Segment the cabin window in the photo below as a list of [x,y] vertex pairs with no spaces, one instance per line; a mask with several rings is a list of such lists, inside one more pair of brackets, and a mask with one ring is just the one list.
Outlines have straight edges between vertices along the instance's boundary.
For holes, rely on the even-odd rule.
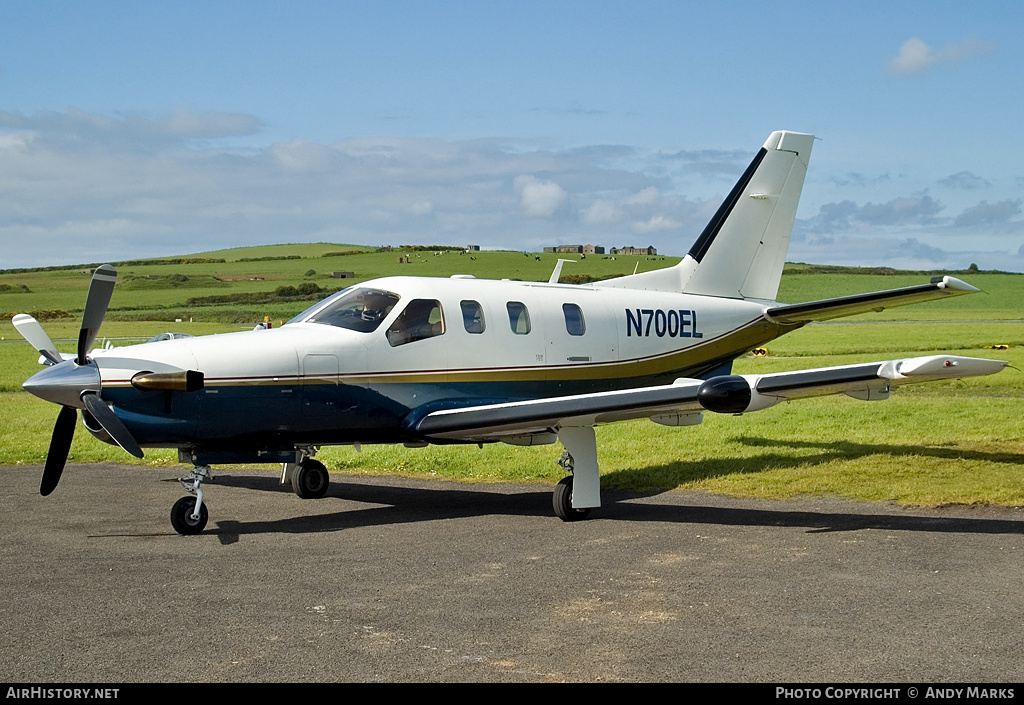
[[397,294],[386,291],[367,288],[351,288],[342,291],[308,309],[288,322],[308,322],[334,326],[360,332],[374,332],[398,302],[400,298]]
[[508,302],[506,305],[509,317],[510,325],[512,332],[519,335],[525,335],[529,333],[531,329],[529,314],[525,304],[518,302]]
[[460,303],[465,329],[468,333],[475,334],[483,333],[485,329],[485,323],[482,308],[478,302],[470,300],[464,300]]
[[395,347],[427,338],[438,336],[444,333],[444,321],[441,305],[437,300],[413,299],[389,328],[387,332],[387,337],[390,344]]
[[568,333],[573,336],[582,336],[585,332],[585,323],[582,311],[578,305],[566,303],[562,305],[563,314],[565,319],[566,328]]

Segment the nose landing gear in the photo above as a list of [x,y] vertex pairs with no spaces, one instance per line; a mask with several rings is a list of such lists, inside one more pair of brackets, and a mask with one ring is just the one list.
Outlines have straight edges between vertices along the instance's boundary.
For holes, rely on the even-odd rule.
[[176,532],[182,535],[195,535],[202,532],[208,522],[208,510],[205,504],[199,505],[198,513],[196,512],[197,498],[187,496],[181,498],[173,505],[170,516],[171,523]]
[[193,496],[182,497],[173,505],[170,516],[171,523],[176,532],[182,535],[197,535],[203,531],[208,521],[208,508],[203,502],[202,482],[212,478],[210,466],[196,465],[190,474],[179,479],[186,491],[190,492]]

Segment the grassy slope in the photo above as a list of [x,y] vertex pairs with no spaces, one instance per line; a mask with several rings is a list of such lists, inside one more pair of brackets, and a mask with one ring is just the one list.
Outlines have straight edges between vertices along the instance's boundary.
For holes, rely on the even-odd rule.
[[[669,487],[686,487],[751,496],[823,494],[911,503],[980,502],[1024,505],[1024,484],[1019,474],[1024,459],[1023,380],[1016,369],[992,377],[906,388],[881,405],[834,397],[797,402],[738,418],[709,414],[701,427],[672,429],[641,421],[601,427],[598,432],[605,485],[654,490]],[[396,273],[441,276],[465,272],[483,277],[546,280],[558,256],[504,252],[467,255],[410,253],[410,264],[397,265],[398,252],[320,257],[353,246],[324,244],[276,246],[202,254],[228,259],[228,263],[121,267],[120,278],[186,274],[201,286],[144,286],[116,290],[103,336],[140,337],[171,329],[200,334],[247,328],[264,315],[285,319],[306,307],[305,301],[246,307],[183,307],[186,297],[261,291],[312,280],[326,288],[352,282],[327,278],[328,271],[356,271],[358,281]],[[737,362],[736,372],[770,372],[942,351],[1008,360],[1024,369],[1024,276],[982,273],[962,277],[988,292],[804,328],[770,344],[768,358],[745,357]],[[324,449],[320,456],[331,468],[359,473],[400,472],[473,480],[554,482],[562,475],[555,463],[561,447],[513,448],[500,444],[486,447],[434,447],[413,450],[391,446]],[[24,342],[0,344],[0,463],[42,462],[56,412],[54,407],[20,392],[20,382],[39,368]],[[73,318],[45,323],[52,338],[75,340],[90,276],[84,271],[0,274],[0,284],[25,284],[31,291],[0,291],[0,312],[59,308],[73,313]],[[921,283],[927,275],[803,274],[791,267],[779,291],[781,301],[796,302]],[[625,274],[674,264],[674,258],[594,257],[564,267],[564,274]],[[79,431],[71,452],[74,461],[132,460],[129,456]],[[147,451],[146,463],[176,463],[173,451]],[[239,258],[299,254],[305,259],[238,262]],[[0,338],[19,338],[8,320],[1,320]],[[144,323],[114,320],[130,314],[144,317]],[[990,349],[998,343],[1012,346],[1004,352]],[[73,341],[57,345],[71,352]]]

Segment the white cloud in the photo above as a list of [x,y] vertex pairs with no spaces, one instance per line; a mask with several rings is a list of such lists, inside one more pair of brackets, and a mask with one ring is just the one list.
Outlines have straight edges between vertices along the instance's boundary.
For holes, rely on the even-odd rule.
[[[194,253],[227,247],[288,242],[327,242],[369,244],[479,244],[487,248],[533,249],[569,241],[622,247],[638,236],[664,254],[683,255],[721,202],[678,193],[678,173],[707,186],[706,166],[678,159],[669,178],[664,155],[613,145],[544,150],[495,140],[449,141],[366,136],[327,144],[301,140],[240,149],[216,140],[260,125],[258,118],[222,114],[111,117],[72,111],[34,115],[0,113],[0,268],[92,262]],[[938,200],[920,194],[872,203],[825,203],[812,219],[798,220],[791,256],[803,261],[887,264],[909,265],[913,256],[929,253],[918,246],[893,247],[914,240],[949,253],[952,264],[989,261],[979,251],[999,252],[1006,270],[1020,259],[1003,251],[1024,241],[1024,222],[1017,219],[1021,205],[1014,192],[973,205],[958,203],[949,215]],[[959,189],[974,182],[961,173],[949,185]]]
[[965,209],[955,220],[954,224],[959,227],[981,224],[986,224],[1006,222],[1016,215],[1021,213],[1022,199],[1013,199],[1001,201],[991,204],[986,201],[982,201],[973,207]]
[[949,188],[965,190],[975,190],[985,188],[989,188],[993,185],[988,181],[967,171],[962,171],[937,181],[941,185]]
[[581,211],[581,217],[585,223],[593,225],[602,225],[612,223],[621,219],[622,215],[614,202],[606,199],[597,199],[587,208]]
[[[360,137],[327,144],[299,140],[240,149],[216,142],[212,136],[251,129],[258,119],[214,114],[112,117],[73,111],[32,115],[0,113],[0,239],[0,268],[162,256],[237,246],[286,242],[327,241],[365,244],[471,242],[487,247],[532,247],[559,241],[570,227],[578,239],[610,246],[623,235],[623,222],[639,222],[656,231],[664,222],[651,219],[658,215],[689,224],[705,204],[665,194],[644,171],[644,158],[630,148],[607,146],[561,150],[524,149],[495,140],[444,142],[440,140]],[[695,237],[703,223],[692,224]]]
[[1024,245],[1015,251],[1007,249],[985,249],[966,244],[962,236],[947,246],[939,246],[925,242],[916,237],[903,238],[884,231],[870,230],[864,232],[845,234],[819,241],[794,241],[790,251],[789,261],[857,266],[881,266],[912,270],[963,270],[975,262],[982,270],[1024,271]]
[[936,64],[940,61],[939,54],[921,39],[914,37],[905,41],[901,46],[897,55],[890,60],[890,71],[893,75],[908,76],[922,73]]
[[422,200],[412,203],[409,207],[409,211],[412,215],[419,216],[425,216],[433,213],[434,207],[433,203],[428,200]]
[[657,201],[660,195],[659,191],[656,187],[650,186],[629,197],[624,200],[624,204],[629,205],[646,205],[651,204]]
[[941,64],[948,63],[959,63],[989,55],[995,51],[995,43],[981,41],[973,37],[966,38],[959,44],[948,43],[943,50],[936,50],[918,37],[912,37],[902,44],[896,56],[889,59],[889,73],[894,76],[906,77],[920,75]]
[[520,203],[527,216],[544,218],[549,217],[566,201],[567,195],[565,189],[551,181],[540,181],[535,177],[528,175],[521,175],[514,180],[514,185],[520,193]]
[[917,222],[935,215],[943,209],[942,205],[929,196],[925,195],[920,197],[901,197],[882,204],[869,203],[861,208],[856,217],[863,221],[876,224],[895,224],[908,221]]
[[656,215],[646,221],[633,223],[633,231],[639,234],[645,234],[667,230],[673,230],[681,227],[681,223],[663,215]]

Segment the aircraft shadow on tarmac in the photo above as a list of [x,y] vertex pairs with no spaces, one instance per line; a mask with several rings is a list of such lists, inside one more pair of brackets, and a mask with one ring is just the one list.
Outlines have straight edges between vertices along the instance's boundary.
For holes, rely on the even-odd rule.
[[[691,504],[656,504],[634,501],[664,493],[659,491],[645,493],[608,489],[602,493],[603,505],[584,522],[566,524],[553,517],[550,492],[546,488],[516,493],[477,490],[448,483],[439,488],[399,487],[344,478],[333,482],[328,495],[317,502],[318,509],[338,500],[370,503],[375,506],[271,520],[241,521],[224,519],[207,528],[206,533],[216,535],[223,545],[235,543],[241,535],[271,533],[311,533],[341,531],[354,528],[494,515],[550,518],[552,530],[571,530],[594,521],[666,522],[740,526],[804,527],[810,532],[854,531],[865,529],[986,534],[1024,534],[1024,519],[875,513],[859,513],[703,506]],[[215,480],[218,485],[256,490],[289,493],[272,474],[255,475],[222,475]]]

